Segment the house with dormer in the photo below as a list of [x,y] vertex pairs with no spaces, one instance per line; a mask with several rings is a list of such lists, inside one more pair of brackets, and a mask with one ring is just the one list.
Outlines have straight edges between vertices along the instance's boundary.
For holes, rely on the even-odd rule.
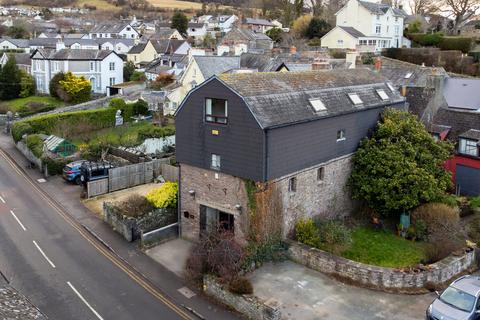
[[125,22],[119,23],[107,23],[99,24],[95,26],[90,30],[89,35],[89,39],[106,38],[118,38],[133,39],[137,39],[141,37],[140,33],[129,23]]
[[354,49],[360,52],[378,52],[385,48],[400,48],[404,46],[409,46],[409,41],[403,36],[404,24],[404,20],[407,15],[402,9],[395,8],[387,4],[372,2],[361,0],[349,0],[336,14],[336,26],[329,32],[321,38],[321,46],[330,49]]

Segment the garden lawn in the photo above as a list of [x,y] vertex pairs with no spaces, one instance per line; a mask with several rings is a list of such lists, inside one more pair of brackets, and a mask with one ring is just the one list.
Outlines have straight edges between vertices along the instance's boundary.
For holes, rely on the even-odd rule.
[[385,267],[397,268],[413,266],[420,263],[425,258],[425,244],[420,242],[416,242],[405,239],[387,231],[378,231],[368,228],[360,227],[353,230],[352,235],[352,245],[342,253],[342,257],[367,264]]
[[9,110],[13,111],[11,112],[16,112],[23,107],[32,102],[38,103],[42,103],[46,105],[51,105],[57,108],[65,105],[63,101],[57,99],[49,96],[31,96],[29,97],[23,98],[19,98],[3,102],[3,104],[6,104]]

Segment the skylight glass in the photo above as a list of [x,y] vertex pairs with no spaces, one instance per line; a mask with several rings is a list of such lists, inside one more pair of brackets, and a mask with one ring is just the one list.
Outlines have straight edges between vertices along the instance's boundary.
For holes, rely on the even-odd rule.
[[386,94],[385,90],[381,89],[377,89],[376,91],[378,95],[379,95],[382,100],[389,100],[389,96]]
[[356,93],[349,93],[348,95],[353,104],[356,105],[362,104],[363,102],[360,98]]
[[312,107],[314,108],[315,112],[324,111],[327,109],[321,100],[317,98],[318,99],[310,99],[309,101]]
[[410,77],[414,74],[412,72],[408,72],[405,76],[404,78],[407,79],[412,78]]
[[388,88],[393,92],[397,91],[395,89],[391,83],[387,83]]

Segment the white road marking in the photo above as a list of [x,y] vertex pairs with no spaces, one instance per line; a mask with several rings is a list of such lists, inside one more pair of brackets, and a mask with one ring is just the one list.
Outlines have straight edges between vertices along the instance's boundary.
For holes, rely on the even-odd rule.
[[26,231],[26,228],[25,227],[15,214],[11,209],[10,212],[15,219],[21,227],[24,230],[22,231]]
[[50,265],[54,268],[56,268],[54,264],[53,263],[44,252],[36,242],[36,241],[33,240],[34,245],[35,245],[40,252]]
[[0,196],[0,201],[5,204],[6,202],[2,196]]
[[77,295],[82,301],[95,315],[98,319],[103,320],[103,319],[99,314],[86,300],[77,290],[70,282],[67,282],[67,283],[70,287]]

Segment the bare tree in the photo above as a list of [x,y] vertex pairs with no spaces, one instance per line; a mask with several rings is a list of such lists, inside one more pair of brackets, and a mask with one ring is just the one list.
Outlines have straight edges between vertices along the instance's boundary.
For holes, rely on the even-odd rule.
[[453,32],[457,33],[462,24],[467,21],[474,16],[475,16],[477,11],[480,10],[480,0],[444,0],[443,5],[444,9],[442,11],[449,14],[449,17],[453,17]]
[[433,0],[410,0],[409,4],[411,11],[413,15],[421,15],[429,13],[433,13],[439,10],[435,3],[437,1]]
[[307,0],[306,2],[305,0],[305,5],[310,8],[313,15],[314,16],[321,16],[325,8],[323,1],[324,0]]

